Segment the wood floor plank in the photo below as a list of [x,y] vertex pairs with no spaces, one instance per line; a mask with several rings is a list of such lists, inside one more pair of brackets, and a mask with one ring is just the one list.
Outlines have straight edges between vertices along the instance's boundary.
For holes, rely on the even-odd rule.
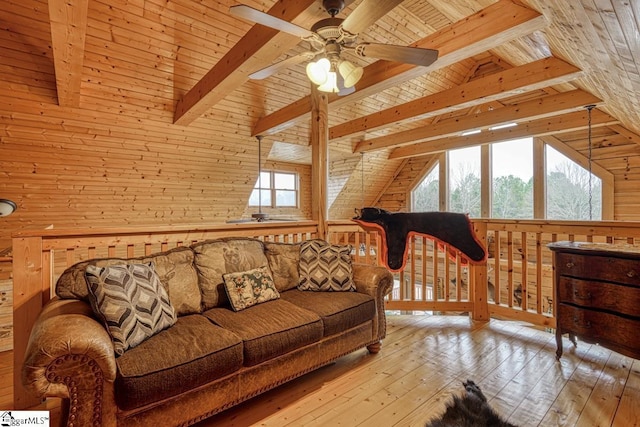
[[640,360],[634,360],[633,365],[631,366],[621,399],[612,427],[640,427]]
[[[374,426],[423,427],[427,420],[442,413],[450,398],[463,392],[462,382],[470,378],[481,387],[492,407],[514,424],[522,426],[625,427],[640,425],[640,361],[625,357],[601,347],[580,342],[577,348],[568,345],[560,362],[556,362],[554,335],[521,322],[493,320],[487,323],[473,322],[466,316],[410,315],[395,315],[389,314],[387,335],[380,353],[372,355],[363,349],[350,354],[325,367],[319,369],[197,424],[198,427],[302,426],[311,427],[327,426],[370,427]],[[0,353],[0,409],[12,409],[12,353]],[[37,409],[50,410],[53,418],[59,418],[59,404],[50,400]]]
[[630,366],[631,366],[634,360],[614,352],[611,352],[610,356],[595,385],[584,408],[575,425],[587,425],[595,427],[600,427],[611,426],[619,403],[622,396]]
[[[604,348],[596,345],[588,346],[587,351],[578,363],[565,385],[556,398],[554,402],[540,424],[542,426],[571,426],[575,425],[594,387],[596,382],[608,360],[611,352]],[[583,343],[579,343],[578,350],[582,347]],[[564,362],[562,358],[560,362]]]

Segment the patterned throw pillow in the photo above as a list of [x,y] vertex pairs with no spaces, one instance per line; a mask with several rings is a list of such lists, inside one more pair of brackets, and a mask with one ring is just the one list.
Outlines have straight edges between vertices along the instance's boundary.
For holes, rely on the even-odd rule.
[[177,321],[174,309],[171,305],[166,290],[162,285],[152,263],[146,264],[125,264],[100,267],[88,265],[85,272],[90,295],[90,301],[95,313],[104,323],[113,341],[115,355],[120,356],[128,349],[136,346],[155,334],[173,325]]
[[302,242],[300,249],[300,257],[299,268],[300,282],[297,288],[304,291],[355,291],[355,284],[353,280],[352,262],[350,254],[352,250],[351,246],[332,245],[325,241],[316,239]]
[[268,267],[263,266],[257,268],[242,272],[227,273],[223,275],[226,291],[230,301],[233,310],[237,312],[254,305],[280,298],[280,295],[275,286],[273,279],[270,274]]

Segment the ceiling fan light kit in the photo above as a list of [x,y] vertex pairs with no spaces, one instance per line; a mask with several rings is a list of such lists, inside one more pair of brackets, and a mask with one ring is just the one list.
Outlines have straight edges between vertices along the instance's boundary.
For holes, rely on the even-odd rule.
[[374,43],[357,43],[358,33],[399,4],[403,0],[364,0],[344,19],[335,17],[344,8],[345,0],[323,0],[323,7],[331,17],[319,21],[309,30],[245,5],[230,6],[230,12],[238,17],[276,29],[299,37],[310,44],[309,51],[290,57],[250,74],[251,79],[264,79],[289,66],[313,59],[306,67],[306,73],[310,81],[318,86],[318,90],[346,95],[354,91],[354,86],[362,77],[364,69],[342,58],[341,53],[346,49],[358,56],[412,64],[419,66],[428,66],[438,59],[438,50]]
[[334,71],[329,71],[327,74],[327,80],[322,84],[318,86],[318,90],[324,92],[334,93],[338,93],[339,89],[337,85],[337,73]]
[[330,71],[331,65],[330,61],[326,58],[320,58],[319,60],[310,62],[306,67],[306,71],[307,75],[311,82],[317,85],[322,85],[328,80]]
[[356,66],[350,62],[343,59],[339,64],[338,68],[340,73],[344,80],[344,86],[349,88],[355,85],[361,78],[364,72],[363,67]]

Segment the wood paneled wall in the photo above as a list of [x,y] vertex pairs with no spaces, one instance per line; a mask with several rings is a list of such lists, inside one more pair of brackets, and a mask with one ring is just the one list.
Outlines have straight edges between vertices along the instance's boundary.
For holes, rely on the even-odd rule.
[[[80,102],[77,108],[59,106],[53,65],[49,17],[45,0],[7,0],[0,3],[0,22],[4,31],[0,32],[0,69],[3,74],[0,84],[3,99],[0,105],[0,197],[14,200],[20,206],[16,213],[2,220],[0,231],[0,249],[7,247],[12,231],[31,228],[89,226],[214,223],[240,217],[245,213],[246,202],[257,177],[257,143],[250,135],[251,117],[257,117],[263,94],[247,92],[247,87],[221,101],[220,105],[187,127],[172,124],[176,95],[187,90],[221,55],[216,46],[233,44],[247,28],[234,28],[223,20],[195,21],[199,13],[212,15],[228,6],[215,4],[198,6],[193,2],[169,5],[159,1],[90,1],[84,64],[81,81]],[[286,211],[287,215],[309,218],[309,200],[304,196],[299,211]],[[303,166],[290,166],[301,171],[303,190],[308,189],[308,174]],[[268,153],[273,143],[265,138],[262,149]]]

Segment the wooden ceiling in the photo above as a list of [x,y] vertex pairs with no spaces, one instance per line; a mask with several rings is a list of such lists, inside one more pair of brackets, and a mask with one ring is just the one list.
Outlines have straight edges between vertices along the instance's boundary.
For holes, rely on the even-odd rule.
[[[637,2],[583,0],[574,2],[539,0],[406,0],[360,34],[359,40],[434,48],[441,52],[438,61],[428,68],[345,56],[365,67],[365,76],[356,86],[356,93],[344,97],[332,96],[330,100],[331,137],[338,152],[365,152],[423,140],[444,138],[430,125],[453,111],[475,112],[473,124],[466,125],[467,117],[448,129],[449,134],[508,121],[529,122],[551,116],[559,123],[551,129],[560,131],[571,116],[562,116],[594,102],[603,113],[596,118],[605,124],[617,120],[634,133],[640,132],[640,86],[640,7]],[[187,126],[202,117],[223,122],[231,115],[243,116],[252,134],[273,135],[275,141],[288,144],[275,149],[271,159],[309,161],[308,150],[298,151],[290,144],[309,145],[309,83],[300,64],[263,81],[249,81],[248,74],[305,49],[306,43],[297,37],[243,21],[229,14],[228,8],[237,1],[200,2],[122,1],[110,6],[91,0],[50,0],[48,4],[59,104],[79,106],[86,34],[90,34],[86,54],[92,53],[91,38],[103,31],[105,40],[132,42],[131,48],[147,43],[150,55],[156,54],[159,66],[173,67],[174,105],[174,123]],[[318,0],[265,1],[244,3],[305,27],[327,16]],[[516,94],[540,90],[538,96],[582,88],[548,108],[545,114],[534,114],[534,101],[528,100],[532,112],[511,117],[512,113],[494,111],[504,104],[519,109]],[[106,22],[95,22],[95,12],[89,20],[87,10],[108,9]],[[488,75],[477,78],[486,64],[497,64]],[[347,16],[361,1],[355,0],[339,16]],[[117,10],[118,21],[107,16]],[[492,111],[480,118],[483,107]],[[416,128],[430,130],[422,135]],[[425,153],[424,147],[413,152]]]
[[[363,32],[359,40],[434,48],[440,51],[440,58],[434,65],[424,68],[378,61],[351,60],[366,65],[365,77],[356,85],[357,93],[344,97],[332,96],[330,101],[331,137],[337,149],[345,139],[351,143],[341,151],[366,152],[428,139],[440,139],[477,126],[489,126],[514,120],[528,123],[520,133],[569,131],[575,128],[573,119],[584,119],[584,114],[568,114],[588,104],[598,104],[595,125],[612,124],[618,120],[636,134],[639,130],[640,101],[638,97],[640,45],[640,7],[635,3],[583,0],[579,2],[553,1],[423,1],[413,0],[404,2]],[[247,74],[301,50],[304,43],[294,37],[256,26],[240,38],[203,78],[179,99],[175,115],[177,124],[189,124],[234,91],[246,86],[263,95],[262,108],[252,127],[252,134],[275,135],[275,140],[306,146],[308,142],[309,84],[299,64],[263,82],[247,81]],[[317,1],[284,1],[276,4],[269,13],[289,18],[302,27],[323,16]],[[459,115],[475,113],[472,121],[467,117],[440,133],[431,124],[442,119],[444,114],[462,110]],[[549,108],[541,110],[529,93],[535,91],[538,97],[570,91],[575,94],[545,101]],[[420,148],[391,153],[391,158],[426,153],[434,144],[421,144]],[[526,93],[529,112],[513,115],[521,106],[517,94]],[[487,63],[496,64],[491,73],[480,78],[479,73]],[[548,123],[547,117],[555,118],[546,130],[536,130],[538,125]],[[285,148],[275,150],[282,160],[288,160]],[[482,142],[505,137],[498,133],[484,138]],[[474,144],[474,138],[468,138],[453,145]],[[341,14],[346,16],[360,2],[356,1]],[[255,48],[254,56],[247,56],[247,45]],[[511,105],[511,111],[495,111],[505,105]],[[229,83],[219,76],[221,72],[234,81]],[[263,40],[261,49],[254,45],[257,39]],[[492,110],[481,115],[483,108]]]
[[[310,164],[309,83],[302,63],[261,81],[248,80],[249,73],[307,49],[300,39],[243,21],[228,13],[235,0],[3,0],[0,10],[1,69],[5,77],[0,87],[6,95],[0,113],[4,142],[18,151],[20,146],[74,147],[73,157],[59,153],[43,154],[43,163],[51,159],[76,163],[52,167],[52,176],[70,175],[61,184],[68,192],[48,203],[63,216],[80,196],[71,177],[88,174],[97,182],[104,175],[114,195],[131,193],[132,184],[118,181],[123,176],[154,178],[168,199],[188,203],[194,210],[175,220],[191,222],[208,218],[240,216],[256,178],[245,173],[257,169],[255,134],[263,134],[268,160]],[[440,50],[440,58],[430,67],[422,68],[349,56],[350,60],[366,67],[353,95],[330,98],[331,218],[349,217],[353,206],[377,201],[409,157],[427,156],[445,149],[528,135],[551,136],[583,153],[586,121],[585,104],[598,104],[592,119],[606,140],[621,145],[640,145],[640,2],[614,0],[405,0],[359,35],[362,41],[421,46]],[[326,15],[319,0],[242,0],[244,4],[273,14],[307,28]],[[157,205],[139,203],[148,197],[141,188],[133,212],[126,218],[166,220],[175,210],[159,212]],[[2,166],[11,181],[6,191],[25,192],[19,183],[30,164],[29,155]],[[471,137],[460,137],[461,131],[517,120],[520,126]],[[84,151],[96,150],[98,165],[80,172]],[[167,171],[178,173],[183,163],[193,168],[180,186]],[[126,214],[104,213],[97,221],[119,220]],[[224,213],[210,213],[210,201],[226,207]],[[339,16],[346,16],[363,1],[354,0]],[[363,173],[367,192],[362,194]]]

